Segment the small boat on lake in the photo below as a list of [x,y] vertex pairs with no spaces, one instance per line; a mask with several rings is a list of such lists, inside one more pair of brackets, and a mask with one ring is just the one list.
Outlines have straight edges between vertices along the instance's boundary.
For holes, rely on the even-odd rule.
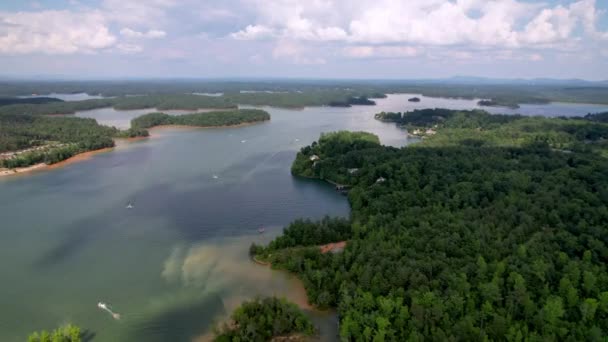
[[126,209],[132,209],[135,207],[132,205],[133,204],[129,202],[127,206],[126,205]]
[[261,228],[257,228],[259,229],[257,230],[259,234],[263,234],[265,232],[265,228],[263,227],[259,227]]
[[109,308],[107,304],[102,302],[98,302],[97,306],[102,310],[103,310],[109,313],[115,320],[119,320],[120,318],[120,314],[114,312]]

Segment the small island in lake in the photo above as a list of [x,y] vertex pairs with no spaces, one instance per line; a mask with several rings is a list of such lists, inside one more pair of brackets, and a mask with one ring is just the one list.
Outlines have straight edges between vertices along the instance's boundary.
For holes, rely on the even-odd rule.
[[334,107],[350,107],[353,105],[374,105],[377,103],[376,102],[364,96],[352,96],[350,97],[349,97],[345,100],[341,101],[343,100],[330,101],[329,106]]
[[506,107],[512,109],[516,109],[520,108],[519,104],[510,102],[504,102],[491,99],[492,100],[481,100],[476,103],[480,106],[497,107]]
[[158,126],[165,126],[169,125],[180,126],[205,127],[215,127],[234,126],[261,122],[270,120],[270,116],[268,112],[256,109],[236,109],[238,110],[217,111],[201,113],[196,113],[181,115],[171,115],[163,113],[151,113],[137,117],[131,121],[131,125],[132,129],[143,129],[152,128]]
[[413,97],[407,100],[410,102],[421,102],[421,99],[417,97]]

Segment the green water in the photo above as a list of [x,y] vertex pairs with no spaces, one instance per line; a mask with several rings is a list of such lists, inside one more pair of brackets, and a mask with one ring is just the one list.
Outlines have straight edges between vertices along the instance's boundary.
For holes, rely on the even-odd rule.
[[[254,264],[248,259],[247,250],[251,242],[266,242],[281,231],[282,226],[299,217],[319,218],[326,214],[348,216],[349,210],[347,200],[326,183],[292,178],[289,169],[297,150],[317,139],[321,132],[343,129],[369,131],[379,135],[383,143],[398,146],[406,145],[408,141],[404,132],[393,125],[374,121],[373,114],[379,111],[401,111],[414,105],[407,102],[408,94],[377,101],[379,106],[346,108],[309,108],[302,110],[266,109],[272,114],[272,121],[252,126],[229,129],[157,130],[150,139],[118,147],[113,151],[65,167],[24,176],[0,178],[0,341],[23,341],[31,330],[48,329],[70,322],[86,328],[93,341],[190,341],[207,338],[214,322],[222,319],[243,300],[259,295],[282,295],[302,304],[306,301],[301,286],[292,276]],[[308,311],[321,330],[322,340],[335,340],[336,327],[334,314]],[[97,118],[101,123],[128,124],[131,115],[107,109],[78,114]],[[118,321],[97,307],[99,300],[107,303],[122,317]],[[261,225],[267,229],[262,236],[256,232]],[[433,106],[424,97],[421,106]],[[128,202],[133,202],[134,209],[125,209]],[[467,107],[466,103],[450,103]]]

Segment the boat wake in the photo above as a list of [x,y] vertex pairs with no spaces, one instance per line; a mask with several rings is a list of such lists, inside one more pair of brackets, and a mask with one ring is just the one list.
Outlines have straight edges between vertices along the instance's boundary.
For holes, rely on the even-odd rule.
[[108,312],[115,320],[119,320],[120,318],[120,314],[114,312],[110,309],[106,303],[100,302],[96,305],[101,309]]

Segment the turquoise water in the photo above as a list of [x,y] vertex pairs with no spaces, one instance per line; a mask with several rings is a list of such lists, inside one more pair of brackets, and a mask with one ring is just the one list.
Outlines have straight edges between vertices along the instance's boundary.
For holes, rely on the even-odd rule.
[[[385,145],[404,146],[410,142],[400,128],[372,119],[377,111],[402,111],[416,107],[443,106],[443,101],[466,101],[423,98],[417,105],[406,101],[411,95],[392,95],[372,107],[335,108],[321,107],[292,110],[265,108],[271,113],[272,121],[240,128],[155,130],[151,139],[121,145],[112,151],[60,168],[0,179],[0,273],[3,277],[0,286],[0,341],[23,341],[30,331],[72,322],[86,328],[95,341],[182,341],[205,340],[214,323],[222,319],[243,300],[259,295],[280,295],[305,305],[305,296],[298,281],[288,275],[254,264],[248,259],[247,250],[251,242],[265,242],[280,232],[284,225],[299,217],[319,218],[325,215],[348,216],[349,209],[346,199],[325,183],[291,177],[289,169],[298,149],[316,140],[321,132],[343,129],[368,131],[378,134]],[[331,314],[308,311],[322,329],[321,336],[326,340],[336,339],[335,317]],[[95,117],[102,123],[128,124],[130,113],[98,110],[78,115]],[[116,321],[96,306],[99,301],[107,302],[122,318]],[[583,115],[587,108],[552,104],[553,108]],[[265,235],[256,234],[260,225],[266,228]],[[134,209],[124,208],[131,202]]]

